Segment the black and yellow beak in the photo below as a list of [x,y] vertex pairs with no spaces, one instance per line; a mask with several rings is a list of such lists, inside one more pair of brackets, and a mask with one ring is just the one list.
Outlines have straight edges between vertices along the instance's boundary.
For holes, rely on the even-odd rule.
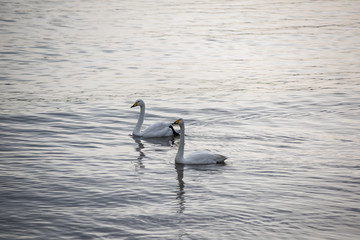
[[130,107],[132,108],[138,106],[138,102],[136,102]]
[[172,125],[179,124],[180,120],[181,119],[179,119],[175,121]]

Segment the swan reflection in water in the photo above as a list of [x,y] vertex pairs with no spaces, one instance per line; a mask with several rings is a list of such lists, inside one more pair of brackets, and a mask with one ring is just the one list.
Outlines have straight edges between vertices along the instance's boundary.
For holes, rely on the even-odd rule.
[[135,164],[134,163],[136,169],[140,168],[144,168],[145,167],[142,161],[142,159],[146,156],[144,152],[141,150],[145,148],[143,143],[141,142],[141,138],[139,137],[133,137],[134,140],[138,145],[135,150],[140,153],[139,154],[139,155],[137,159],[137,163],[136,161]]
[[178,200],[179,208],[177,212],[177,213],[181,214],[184,212],[185,208],[185,192],[184,187],[185,189],[185,184],[183,180],[184,174],[184,165],[175,163],[175,168],[177,173],[178,187],[176,199]]
[[177,178],[178,184],[176,192],[176,198],[178,201],[178,208],[177,212],[178,214],[182,214],[185,210],[185,205],[186,201],[185,196],[186,190],[185,192],[184,171],[194,171],[209,172],[207,173],[214,172],[218,172],[222,171],[220,167],[226,166],[226,163],[224,163],[213,165],[187,165],[175,163],[175,169],[177,174]]
[[207,174],[205,172],[209,172],[207,173],[213,172],[222,171],[221,168],[227,164],[225,163],[213,165],[187,165],[175,163],[175,168],[177,176],[177,182],[178,182],[176,190],[176,198],[178,206],[177,207],[178,220],[177,225],[178,226],[177,235],[178,239],[182,239],[187,236],[186,227],[186,215],[183,214],[186,208],[186,196],[184,176],[184,171],[188,171],[189,175],[194,174],[193,171],[197,172],[200,171],[204,173],[201,174]]
[[177,138],[173,136],[171,137],[151,138],[144,138],[136,136],[132,136],[133,139],[138,146],[135,149],[139,154],[135,163],[135,165],[136,169],[141,168],[145,168],[145,166],[142,160],[146,155],[145,154],[143,150],[144,148],[145,150],[145,146],[143,142],[149,143],[152,145],[157,145],[166,147],[171,146],[173,146],[175,143],[175,138]]

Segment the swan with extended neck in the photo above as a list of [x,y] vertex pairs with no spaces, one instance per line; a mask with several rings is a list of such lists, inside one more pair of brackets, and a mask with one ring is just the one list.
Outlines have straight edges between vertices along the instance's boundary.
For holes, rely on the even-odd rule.
[[175,161],[176,163],[185,164],[210,164],[225,163],[223,162],[227,159],[225,156],[218,154],[213,153],[209,151],[196,151],[189,154],[185,157],[184,156],[185,134],[185,127],[184,120],[180,118],[173,123],[174,126],[176,124],[180,125],[180,142],[177,154],[176,153]]
[[144,120],[145,112],[145,104],[143,100],[139,99],[131,106],[131,108],[139,106],[140,108],[140,114],[136,125],[133,131],[133,135],[135,136],[148,137],[162,137],[173,136],[174,132],[169,128],[169,123],[167,122],[158,122],[148,127],[142,131],[141,130],[142,125]]

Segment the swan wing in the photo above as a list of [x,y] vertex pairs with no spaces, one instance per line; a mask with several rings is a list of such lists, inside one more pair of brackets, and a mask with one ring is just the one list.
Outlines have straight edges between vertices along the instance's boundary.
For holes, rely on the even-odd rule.
[[197,152],[193,152],[186,156],[183,161],[184,164],[210,164],[223,163],[226,159],[226,157],[222,155],[213,153],[209,151],[195,151]]
[[164,122],[156,122],[158,123],[153,124],[148,127],[142,132],[142,136],[145,137],[162,137],[171,136],[173,135],[172,131],[169,127],[170,123]]

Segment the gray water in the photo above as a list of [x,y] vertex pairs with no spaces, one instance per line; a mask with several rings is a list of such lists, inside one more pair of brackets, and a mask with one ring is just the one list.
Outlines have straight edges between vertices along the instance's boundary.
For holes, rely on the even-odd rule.
[[[360,234],[360,4],[358,0],[301,0],[278,1],[269,0],[129,1],[29,1],[0,1],[0,86],[1,90],[0,153],[0,239],[350,239],[357,239]],[[131,137],[140,109],[130,107],[138,97],[146,102],[145,126],[158,121],[172,122],[182,116],[186,125],[186,152],[207,149],[228,157],[225,165],[191,166],[174,165],[174,160],[179,142],[179,138],[149,139]]]

